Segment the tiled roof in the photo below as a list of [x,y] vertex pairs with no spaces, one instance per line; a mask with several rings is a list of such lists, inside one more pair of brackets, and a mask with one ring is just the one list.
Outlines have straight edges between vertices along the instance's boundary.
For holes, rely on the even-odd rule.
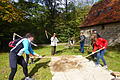
[[83,23],[80,27],[84,27],[91,26],[95,25],[102,24],[110,23],[120,21],[120,0],[105,0],[101,1],[93,5],[90,11],[91,12],[89,12],[87,17]]

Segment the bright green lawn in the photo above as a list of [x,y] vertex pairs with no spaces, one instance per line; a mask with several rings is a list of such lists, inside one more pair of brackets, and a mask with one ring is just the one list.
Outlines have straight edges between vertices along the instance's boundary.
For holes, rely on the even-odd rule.
[[[43,59],[39,60],[34,60],[37,62],[34,64],[32,64],[28,66],[29,71],[29,75],[30,75],[37,80],[51,80],[52,77],[52,73],[51,75],[50,70],[48,64],[50,61],[50,59]],[[108,50],[110,51],[107,50],[107,54],[106,52],[105,58],[107,62],[109,69],[113,70],[114,71],[120,71],[120,52],[112,50]],[[8,64],[9,60],[8,56],[10,56],[6,53],[0,53],[0,80],[7,80],[8,78],[8,76],[10,72],[9,63]],[[58,46],[57,49],[57,54],[54,56],[67,55],[83,55],[83,56],[87,55],[87,52],[84,53],[86,54],[81,54],[79,51],[79,46],[73,47],[75,48],[68,49],[63,46]],[[50,46],[45,46],[47,47],[40,47],[36,49],[35,50],[36,53],[43,55],[50,56],[50,51],[51,53],[50,48],[51,50]],[[18,66],[18,68],[17,72],[15,76],[15,80],[22,80],[20,79],[24,78],[23,71],[22,72],[22,67],[20,66]]]

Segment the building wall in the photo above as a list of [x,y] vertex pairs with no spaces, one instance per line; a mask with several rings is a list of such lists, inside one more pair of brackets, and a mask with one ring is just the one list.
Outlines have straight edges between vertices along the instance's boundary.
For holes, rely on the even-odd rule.
[[112,46],[116,44],[120,43],[120,22],[116,22],[118,23],[112,23],[108,24],[100,25],[90,27],[86,27],[79,29],[82,30],[83,30],[85,35],[87,38],[86,44],[89,44],[90,31],[93,29],[97,30],[97,31],[101,36],[107,40],[108,40],[110,46],[111,45]]

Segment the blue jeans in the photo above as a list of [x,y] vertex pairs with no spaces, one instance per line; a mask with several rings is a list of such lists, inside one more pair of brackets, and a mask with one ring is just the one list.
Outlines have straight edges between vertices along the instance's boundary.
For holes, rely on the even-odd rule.
[[80,42],[80,52],[83,53],[84,53],[84,42]]
[[104,58],[104,55],[106,51],[106,49],[102,50],[101,51],[97,53],[97,60],[96,64],[98,65],[99,64],[99,60],[102,59],[102,60],[105,66],[106,64],[106,62]]

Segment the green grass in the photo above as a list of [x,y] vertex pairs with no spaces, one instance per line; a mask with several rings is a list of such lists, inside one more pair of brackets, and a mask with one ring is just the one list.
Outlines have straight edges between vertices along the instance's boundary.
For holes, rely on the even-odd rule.
[[[48,65],[50,61],[50,59],[42,59],[40,60],[34,60],[37,62],[34,64],[32,64],[28,66],[29,71],[29,75],[33,76],[31,77],[37,80],[51,80],[52,76],[52,74],[51,73]],[[119,51],[110,49],[109,51],[108,49],[105,55],[105,58],[107,62],[109,69],[115,71],[120,71],[120,53]],[[10,72],[9,63],[9,54],[5,53],[0,53],[0,80],[7,80]],[[79,46],[73,47],[75,48],[69,48],[71,49],[64,47],[66,46],[58,46],[57,49],[57,54],[54,56],[69,55],[81,55],[85,56],[88,55],[86,51],[85,53],[85,54],[80,53],[79,50]],[[43,55],[50,56],[51,54],[51,48],[50,46],[46,46],[44,47],[40,47],[36,49],[35,48],[35,52],[41,55]],[[18,65],[17,74],[16,72],[15,79],[13,80],[22,80],[24,77],[22,67]],[[86,50],[86,46],[85,49]],[[101,61],[100,63],[102,63]]]
[[108,64],[109,69],[113,70],[114,71],[119,71],[120,73],[120,52],[118,51],[111,50],[107,51],[107,52],[105,56],[105,58]]
[[[50,70],[48,64],[50,61],[50,59],[42,59],[38,61],[34,64],[32,64],[28,66],[29,74],[31,76],[35,79],[38,80],[51,80],[52,76],[50,72]],[[3,53],[1,54],[0,52],[0,74],[1,72],[0,76],[0,80],[7,80],[10,72],[9,63],[9,59],[8,61],[9,58],[8,57],[9,55],[5,53]],[[22,67],[18,65],[17,73],[16,74],[14,80],[22,80],[24,77]]]

